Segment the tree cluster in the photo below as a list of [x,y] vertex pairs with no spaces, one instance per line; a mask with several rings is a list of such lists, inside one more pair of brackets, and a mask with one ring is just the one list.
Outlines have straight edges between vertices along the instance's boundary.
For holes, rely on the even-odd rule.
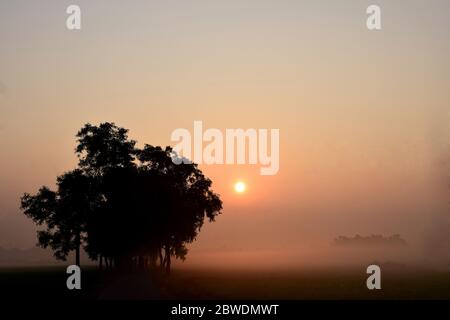
[[78,167],[74,170],[57,177],[56,192],[43,185],[35,195],[25,193],[21,199],[21,207],[25,215],[44,228],[38,231],[38,244],[43,247],[50,247],[57,259],[65,260],[70,252],[75,251],[76,265],[80,265],[80,250],[84,249],[92,260],[98,260],[100,268],[133,268],[159,267],[170,273],[171,257],[185,259],[187,252],[187,244],[195,240],[206,218],[213,222],[222,209],[222,202],[217,194],[212,191],[211,182],[194,163],[175,164],[172,160],[175,155],[172,148],[146,145],[141,149],[136,148],[136,142],[128,138],[128,130],[118,127],[113,123],[103,123],[98,126],[87,124],[77,133],[77,146],[75,151],[79,159]]

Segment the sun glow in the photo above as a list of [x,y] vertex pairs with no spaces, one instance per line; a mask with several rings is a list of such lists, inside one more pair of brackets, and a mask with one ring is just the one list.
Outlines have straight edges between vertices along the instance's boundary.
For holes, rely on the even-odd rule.
[[246,184],[243,182],[240,181],[235,183],[234,188],[237,193],[243,193],[246,189]]

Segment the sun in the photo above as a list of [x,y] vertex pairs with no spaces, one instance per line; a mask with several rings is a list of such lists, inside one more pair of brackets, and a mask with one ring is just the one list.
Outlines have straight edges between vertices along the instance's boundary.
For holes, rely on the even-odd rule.
[[234,188],[237,193],[243,193],[246,189],[246,184],[244,182],[240,181],[235,183]]

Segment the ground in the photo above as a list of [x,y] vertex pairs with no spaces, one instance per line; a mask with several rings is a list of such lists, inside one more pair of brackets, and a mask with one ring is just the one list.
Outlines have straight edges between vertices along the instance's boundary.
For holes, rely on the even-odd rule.
[[67,275],[64,267],[38,267],[34,268],[0,268],[0,287],[2,299],[205,299],[450,299],[450,271],[412,270],[399,267],[382,269],[382,290],[367,290],[366,285],[367,273],[357,268],[328,268],[278,271],[274,270],[259,271],[251,270],[216,270],[179,268],[174,270],[169,277],[149,273],[121,274],[100,272],[94,267],[82,268],[82,291],[68,291],[65,286]]

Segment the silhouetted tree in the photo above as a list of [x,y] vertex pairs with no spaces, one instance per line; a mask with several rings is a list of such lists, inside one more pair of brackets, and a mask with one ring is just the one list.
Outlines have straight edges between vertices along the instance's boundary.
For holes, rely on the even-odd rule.
[[[128,139],[128,130],[117,126],[113,123],[106,122],[96,126],[87,123],[83,128],[79,130],[76,136],[78,144],[75,151],[79,159],[79,167],[87,174],[95,179],[96,192],[100,201],[98,204],[96,214],[91,217],[88,224],[88,231],[91,241],[87,251],[91,259],[98,260],[101,267],[104,259],[107,268],[112,267],[114,263],[113,251],[112,249],[114,241],[108,235],[113,234],[117,237],[118,233],[112,233],[111,216],[109,221],[102,218],[111,213],[107,211],[108,205],[104,196],[105,176],[118,168],[135,168],[134,160],[135,151],[135,141]],[[105,232],[106,226],[109,231]]]
[[49,247],[54,251],[54,254],[57,259],[66,260],[67,256],[71,251],[75,251],[75,256],[76,264],[80,266],[80,250],[84,240],[87,224],[88,216],[93,212],[97,195],[93,192],[93,180],[79,169],[66,173],[57,178],[57,192],[52,191],[47,187],[43,186],[35,196],[25,193],[21,199],[21,206],[27,216],[31,218],[39,225],[45,225],[46,229],[38,231],[38,244],[44,248]]
[[174,164],[172,160],[174,153],[170,147],[163,148],[147,145],[136,154],[140,162],[140,172],[152,180],[157,182],[157,199],[155,209],[158,230],[160,257],[162,257],[161,265],[169,273],[171,262],[171,255],[184,260],[187,253],[186,244],[194,241],[206,217],[212,222],[222,209],[222,203],[218,195],[211,190],[212,181],[204,176],[196,164]]
[[143,150],[137,150],[138,167],[123,167],[106,170],[103,175],[101,188],[104,204],[100,213],[94,216],[94,220],[91,226],[93,231],[88,233],[88,252],[92,257],[96,254],[101,254],[116,262],[120,266],[128,266],[135,259],[140,262],[147,261],[154,265],[158,257],[162,269],[169,273],[171,265],[171,257],[184,259],[187,253],[186,244],[194,241],[206,216],[212,222],[223,206],[219,197],[210,189],[211,181],[204,176],[195,164],[184,164],[176,165],[172,162],[173,150],[169,147],[163,148],[146,145]]
[[30,217],[38,224],[47,226],[47,230],[39,232],[39,242],[42,247],[50,246],[54,251],[57,258],[65,259],[70,251],[75,250],[78,264],[80,249],[83,245],[91,260],[99,260],[100,267],[104,261],[107,268],[115,266],[123,268],[155,266],[158,259],[161,269],[169,273],[171,266],[171,257],[185,259],[187,252],[187,244],[195,240],[206,217],[212,222],[222,209],[222,203],[219,196],[211,190],[212,183],[201,171],[196,164],[174,164],[172,160],[175,155],[171,147],[162,148],[147,145],[141,150],[134,147],[136,143],[127,136],[128,130],[118,127],[113,123],[103,123],[98,126],[87,124],[77,133],[78,144],[75,150],[79,160],[79,168],[58,178],[58,189],[55,193],[44,186],[34,197],[26,193],[22,198],[22,207],[26,215]]
[[92,175],[100,175],[109,169],[119,167],[129,167],[134,166],[135,141],[128,139],[128,130],[123,128],[118,127],[113,123],[104,122],[98,126],[94,126],[90,124],[86,124],[76,135],[78,144],[75,150],[79,160],[79,167]]

